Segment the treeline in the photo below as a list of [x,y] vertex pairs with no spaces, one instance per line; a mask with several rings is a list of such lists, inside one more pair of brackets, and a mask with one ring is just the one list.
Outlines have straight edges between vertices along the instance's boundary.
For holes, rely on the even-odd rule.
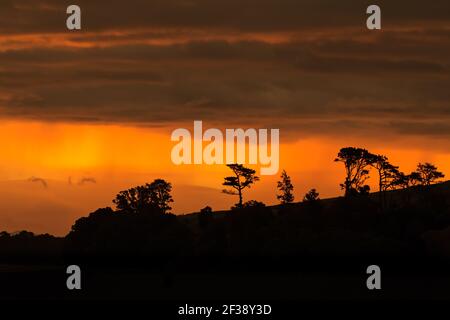
[[365,194],[370,191],[370,187],[366,184],[369,174],[372,169],[376,171],[378,179],[379,188],[379,192],[383,192],[391,189],[406,188],[418,185],[429,186],[445,176],[442,172],[438,171],[436,166],[430,163],[419,163],[416,170],[408,174],[400,171],[398,166],[391,164],[387,156],[370,153],[367,149],[349,147],[341,149],[335,161],[343,163],[345,168],[345,181],[341,184],[341,188],[345,191],[346,196],[357,194]]
[[418,165],[417,170],[409,174],[402,173],[397,166],[392,165],[385,156],[372,154],[363,148],[342,148],[335,161],[344,164],[345,172],[344,181],[341,185],[345,196],[326,203],[320,201],[318,192],[313,188],[304,196],[301,203],[294,205],[294,187],[288,173],[284,170],[276,186],[281,207],[267,207],[264,203],[254,200],[244,201],[244,192],[260,180],[255,171],[240,164],[227,165],[233,174],[225,177],[222,185],[228,188],[222,191],[237,197],[238,201],[229,212],[216,215],[208,205],[197,214],[185,216],[176,216],[170,213],[172,200],[172,184],[160,178],[150,183],[120,192],[113,201],[115,208],[100,209],[86,217],[78,219],[65,240],[65,254],[84,257],[125,256],[126,261],[144,257],[151,257],[163,264],[183,260],[183,268],[205,268],[209,262],[218,259],[225,267],[231,261],[251,257],[274,257],[279,256],[300,258],[330,256],[342,254],[357,256],[374,255],[390,256],[419,255],[428,255],[427,242],[423,239],[424,234],[450,226],[450,216],[447,191],[425,192],[429,188],[419,189],[410,196],[418,199],[414,202],[402,202],[396,207],[385,208],[380,216],[380,203],[367,195],[370,189],[366,184],[370,171],[377,172],[381,194],[388,190],[409,187],[415,185],[429,186],[444,176],[434,165],[427,163]]
[[[344,190],[344,196],[348,197],[360,195],[368,195],[370,192],[370,187],[366,182],[368,181],[370,172],[375,170],[379,188],[380,202],[385,202],[385,195],[387,190],[405,189],[416,186],[428,186],[437,182],[445,176],[436,166],[430,163],[419,163],[416,170],[408,174],[400,171],[399,167],[391,163],[387,156],[372,153],[365,149],[352,147],[347,147],[341,149],[334,161],[342,163],[345,169],[345,175],[344,182],[340,184],[342,190]],[[259,181],[259,177],[255,176],[256,171],[239,164],[231,164],[227,166],[232,170],[234,175],[226,178],[223,185],[231,187],[231,190],[224,190],[225,193],[238,196],[239,200],[234,208],[240,208],[254,204],[261,205],[261,202],[250,201],[246,203],[243,202],[243,192],[246,188],[250,188],[255,182]],[[276,196],[282,205],[294,202],[295,198],[293,193],[294,187],[289,176],[284,169],[281,175],[281,180],[277,182],[277,188],[279,193]],[[303,198],[304,202],[319,200],[319,193],[313,187]]]
[[[294,187],[288,174],[284,170],[276,186],[281,206],[267,207],[264,203],[254,200],[244,201],[244,191],[259,181],[255,171],[240,164],[229,164],[232,175],[224,177],[223,186],[228,187],[224,192],[237,197],[238,201],[228,213],[216,214],[209,205],[193,215],[177,216],[170,212],[173,201],[171,183],[161,179],[119,192],[113,200],[114,208],[103,208],[77,220],[65,238],[55,238],[48,235],[38,236],[25,232],[16,234],[0,233],[0,252],[4,258],[6,253],[20,252],[24,254],[32,252],[37,256],[41,252],[64,256],[69,261],[98,260],[105,261],[105,257],[126,262],[134,261],[139,264],[142,258],[149,259],[153,267],[184,261],[183,267],[201,268],[203,261],[215,258],[230,261],[239,257],[257,256],[262,257],[277,256],[306,257],[338,255],[342,254],[355,256],[368,255],[398,256],[409,255],[429,256],[444,243],[435,236],[436,232],[443,232],[450,227],[449,190],[430,186],[445,176],[431,163],[419,164],[414,172],[404,174],[383,155],[375,155],[364,149],[356,148],[342,148],[335,161],[344,164],[345,176],[341,185],[345,197],[324,201],[320,200],[318,192],[313,188],[304,196],[301,203],[295,204]],[[376,197],[368,196],[370,188],[366,185],[371,172],[375,172],[379,182],[380,198],[389,190],[409,188],[404,191],[397,191],[399,195],[407,194],[412,201],[400,201],[394,206],[385,206],[380,213],[380,202]],[[450,255],[443,246],[443,255]]]
[[36,263],[48,261],[49,260],[60,259],[63,253],[64,239],[47,234],[39,235],[35,235],[34,233],[25,231],[11,233],[5,232],[0,232],[0,263],[8,263],[12,261],[17,262],[15,263],[27,262],[31,260]]

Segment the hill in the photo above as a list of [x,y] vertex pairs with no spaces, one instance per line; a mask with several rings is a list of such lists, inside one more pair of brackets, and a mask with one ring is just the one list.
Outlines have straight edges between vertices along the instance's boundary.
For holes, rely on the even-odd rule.
[[[281,289],[286,297],[306,298],[320,285],[324,290],[334,284],[343,290],[328,293],[331,298],[362,297],[360,279],[368,265],[376,263],[392,278],[402,277],[404,272],[426,280],[416,288],[398,286],[392,295],[404,295],[421,296],[432,289],[434,295],[442,298],[447,292],[444,288],[450,281],[447,275],[450,264],[450,181],[437,185],[387,192],[387,205],[381,206],[379,194],[346,198],[342,197],[289,205],[265,206],[258,204],[243,209],[215,212],[207,210],[182,216],[177,216],[148,209],[138,214],[104,208],[77,220],[67,236],[59,238],[48,235],[38,236],[25,232],[13,234],[0,233],[0,279],[9,295],[24,296],[17,283],[34,284],[30,295],[52,297],[68,295],[60,290],[65,266],[75,263],[87,270],[89,287],[97,289],[87,291],[87,297],[160,297],[161,292],[165,292],[167,298],[187,296],[185,284],[191,288],[188,296],[205,297],[236,297],[236,292],[247,292],[248,296],[271,297]],[[109,283],[120,283],[120,288],[113,289]],[[252,276],[252,288],[245,285]],[[145,289],[149,286],[155,290],[149,292]]]
[[285,205],[265,206],[258,204],[240,210],[198,212],[182,215],[161,214],[156,211],[139,214],[132,214],[107,208],[98,210],[76,221],[70,233],[66,237],[39,236],[26,232],[11,234],[4,232],[0,235],[0,251],[4,262],[13,256],[22,259],[29,257],[60,257],[74,254],[78,256],[99,257],[98,262],[106,256],[111,257],[135,255],[141,257],[163,256],[182,257],[200,257],[218,256],[225,257],[260,256],[270,257],[281,256],[303,257],[307,255],[320,257],[342,255],[359,257],[373,254],[386,257],[428,255],[447,258],[450,254],[448,247],[450,230],[450,181],[426,187],[417,187],[386,192],[381,204],[379,192],[367,196],[341,197]]

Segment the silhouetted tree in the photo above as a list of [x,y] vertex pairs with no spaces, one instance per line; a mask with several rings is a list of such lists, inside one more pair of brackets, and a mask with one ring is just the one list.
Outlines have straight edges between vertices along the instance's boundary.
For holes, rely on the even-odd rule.
[[314,202],[320,200],[319,195],[319,193],[314,188],[304,195],[303,202]]
[[251,201],[248,201],[243,204],[243,208],[253,208],[257,207],[262,208],[266,206],[263,202],[258,201],[254,200],[249,200]]
[[371,190],[369,185],[362,185],[364,186],[359,186],[357,190],[357,194],[366,196],[370,194],[370,190]]
[[405,189],[409,187],[409,177],[403,172],[399,171],[395,177],[390,187],[390,189],[394,189],[394,190],[399,188],[401,189]]
[[0,232],[0,238],[5,238],[10,237],[10,234],[8,232],[4,231]]
[[243,197],[242,193],[245,188],[250,188],[252,184],[259,180],[259,177],[256,176],[256,171],[252,169],[247,168],[240,164],[230,164],[226,165],[234,172],[234,176],[224,177],[225,181],[223,183],[224,186],[228,186],[235,190],[226,190],[228,189],[223,190],[224,193],[234,195],[239,195],[239,201],[236,205],[236,207],[242,208],[243,204]]
[[200,227],[204,228],[205,227],[208,225],[212,217],[213,213],[212,208],[208,206],[206,206],[206,207],[200,210],[199,217],[199,223]]
[[156,179],[149,185],[150,193],[150,202],[158,208],[164,213],[168,213],[172,209],[169,204],[174,201],[171,195],[172,187],[171,183],[169,183],[162,179]]
[[408,176],[407,175],[408,181],[409,186],[416,186],[422,184],[422,178],[419,172],[413,171],[415,172],[411,172]]
[[369,160],[370,164],[373,168],[377,170],[379,182],[379,191],[380,205],[384,206],[386,199],[386,191],[394,186],[398,177],[399,173],[398,167],[393,165],[389,162],[387,157],[382,155],[368,155],[371,159]]
[[398,188],[405,189],[421,184],[422,179],[419,173],[417,172],[413,172],[409,174],[408,175],[402,172],[398,172],[393,181],[391,187],[391,189],[396,189]]
[[442,172],[438,171],[436,166],[430,163],[419,163],[415,172],[420,178],[418,179],[421,183],[423,185],[428,186],[435,182],[440,178],[444,178],[445,176]]
[[278,190],[282,193],[277,195],[277,199],[283,204],[292,203],[294,200],[293,190],[294,188],[291,182],[291,179],[287,174],[285,170],[284,169],[281,176],[281,180],[277,182],[277,186]]
[[213,212],[211,207],[209,206],[208,206],[204,207],[204,208],[200,210],[200,214],[205,215],[211,215],[212,213]]
[[157,179],[148,185],[148,183],[143,186],[139,186],[120,192],[113,201],[119,211],[120,210],[132,213],[141,213],[156,209],[161,211],[163,213],[168,213],[171,208],[169,204],[174,201],[170,193],[172,189],[171,184],[162,179]]
[[373,155],[371,154],[365,149],[351,147],[347,147],[341,149],[335,161],[344,163],[345,168],[346,172],[346,176],[345,180],[343,184],[341,184],[341,188],[345,190],[345,196],[348,196],[354,193],[358,193],[367,189],[364,183],[369,177],[369,170],[367,169],[373,159]]
[[[155,215],[141,214],[132,214],[122,211],[115,211],[110,208],[102,208],[76,221],[70,233],[66,237],[67,250],[71,254],[85,256],[96,261],[108,262],[110,258],[124,257],[131,262],[134,257],[152,257],[161,266],[180,255],[190,253],[192,242],[191,233],[186,224],[180,222],[174,214],[160,214],[161,210],[149,211],[160,213]],[[144,259],[139,259],[139,264],[145,263]]]
[[382,155],[372,155],[370,161],[370,165],[377,170],[378,174],[379,182],[379,191],[380,193],[387,190],[391,185],[395,179],[398,175],[399,171],[398,170],[398,166],[394,166],[389,162],[387,157]]

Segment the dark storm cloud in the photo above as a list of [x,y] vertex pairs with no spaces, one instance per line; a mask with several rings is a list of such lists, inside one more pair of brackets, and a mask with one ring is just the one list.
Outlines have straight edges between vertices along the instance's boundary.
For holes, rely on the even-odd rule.
[[[359,24],[365,19],[362,14],[371,2],[359,0],[336,1],[332,0],[216,0],[132,0],[128,1],[116,0],[79,0],[75,2],[82,8],[86,28],[91,31],[111,29],[152,27],[205,28],[233,28],[242,31],[256,31],[290,30],[300,28],[319,27],[350,26]],[[65,9],[75,1],[48,0],[3,0],[0,5],[0,32],[53,32],[64,31],[62,22],[65,18]],[[436,0],[431,3],[417,0],[385,1],[381,0],[376,3],[384,8],[387,23],[391,22],[418,20],[447,20],[450,7],[448,0]]]
[[259,1],[195,1],[77,1],[83,11],[83,32],[65,32],[65,7],[70,4],[63,1],[1,1],[0,8],[0,67],[0,116],[12,118],[100,123],[111,122],[137,125],[170,127],[200,119],[216,125],[280,127],[289,134],[301,131],[305,134],[347,134],[385,130],[403,134],[428,133],[433,135],[446,134],[447,127],[438,123],[450,117],[450,57],[450,2],[436,1],[428,7],[421,1],[379,2],[383,10],[383,32],[369,32],[365,27],[365,9],[368,3],[361,1]]
[[392,122],[388,125],[397,132],[404,134],[410,134],[424,136],[440,136],[446,138],[450,138],[450,124],[446,121],[441,121],[437,120],[432,122],[418,121],[404,121]]

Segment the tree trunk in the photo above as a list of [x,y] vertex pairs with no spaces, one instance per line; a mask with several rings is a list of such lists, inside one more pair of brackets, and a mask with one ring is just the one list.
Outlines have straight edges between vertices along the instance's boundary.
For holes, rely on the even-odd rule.
[[384,206],[384,202],[383,187],[382,174],[380,170],[379,173],[379,198],[381,210],[383,210]]
[[243,206],[243,200],[242,193],[242,189],[239,188],[238,192],[239,194],[239,207],[242,208]]

